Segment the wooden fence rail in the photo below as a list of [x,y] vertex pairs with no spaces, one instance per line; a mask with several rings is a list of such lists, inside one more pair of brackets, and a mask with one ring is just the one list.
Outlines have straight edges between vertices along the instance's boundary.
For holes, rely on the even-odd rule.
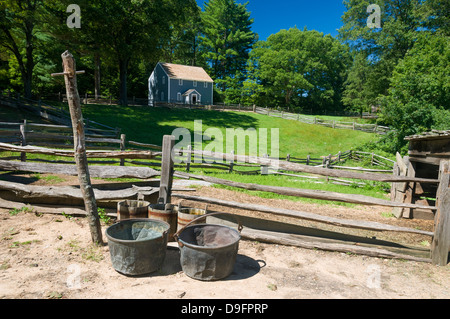
[[[447,203],[450,203],[450,161],[441,164],[440,179],[427,182],[439,183],[439,195],[436,207],[426,206],[426,209],[437,210],[437,223],[433,232],[420,231],[422,234],[432,236],[433,242],[430,252],[429,258],[417,258],[412,256],[398,255],[382,252],[376,249],[366,248],[357,251],[359,253],[370,254],[376,256],[386,256],[431,262],[437,265],[446,265],[449,259],[450,239],[450,207]],[[249,190],[270,192],[285,195],[355,203],[365,205],[378,205],[394,207],[401,207],[405,205],[422,206],[413,204],[402,203],[373,198],[365,196],[344,194],[340,193],[279,187],[236,182],[205,176],[176,172],[180,175],[217,184],[241,188]],[[277,214],[341,226],[382,231],[417,232],[412,229],[402,229],[395,226],[385,225],[376,223],[336,219],[298,211],[286,210],[258,205],[239,203],[227,200],[221,200],[205,197],[191,196],[180,194],[172,194],[175,197],[235,208],[258,211],[264,213]],[[272,238],[264,237],[262,232],[256,232],[257,238],[287,244],[299,244],[299,239],[282,240],[285,236],[274,233]],[[344,250],[355,248],[348,245],[324,245],[319,241],[306,243],[300,240],[302,246],[315,248],[319,247],[334,250],[330,247],[339,247]],[[332,173],[330,169],[316,171],[316,173],[326,175]],[[410,176],[409,181],[418,181]],[[378,179],[385,179],[381,175]],[[372,174],[371,179],[376,179]]]
[[[246,106],[239,104],[216,104],[212,105],[192,104],[191,105],[178,102],[179,101],[172,101],[168,102],[159,102],[155,103],[155,107],[163,107],[174,108],[212,110],[223,111],[227,110],[236,111],[246,111],[276,117],[299,121],[308,124],[315,124],[337,129],[347,129],[363,131],[368,133],[385,134],[390,131],[389,127],[373,124],[362,124],[355,121],[345,121],[327,120],[317,117],[308,116],[297,113],[293,113],[255,106]],[[116,104],[119,102],[110,96],[98,96],[86,94],[81,97],[83,104]],[[136,106],[148,106],[148,99],[132,97],[133,98],[128,98],[128,104]],[[58,94],[58,100],[62,102],[67,101],[64,94]],[[366,113],[365,117],[372,117],[372,114]]]
[[[19,94],[13,94],[9,92],[0,91],[0,104],[14,108],[23,109],[50,121],[59,124],[58,126],[70,127],[71,121],[69,112],[65,108],[49,105],[39,100],[26,99]],[[84,119],[84,123],[87,131],[95,131],[103,135],[111,135],[118,136],[120,133],[120,129],[111,127],[107,125],[88,119]],[[36,127],[40,125],[50,127],[50,124],[36,124],[31,124]]]
[[[437,215],[437,223],[434,231],[430,232],[375,223],[350,220],[345,220],[309,214],[302,212],[284,210],[239,203],[228,201],[224,202],[209,198],[189,198],[184,195],[185,199],[190,199],[246,209],[275,214],[279,214],[346,227],[385,231],[392,231],[412,233],[433,236],[433,242],[430,252],[430,258],[418,258],[410,256],[413,260],[430,261],[436,264],[447,264],[450,244],[449,239],[450,228],[448,203],[450,202],[449,181],[449,163],[441,167],[440,179],[429,179],[404,176],[396,176],[377,173],[363,173],[310,166],[283,160],[276,160],[265,157],[257,157],[190,150],[183,150],[182,155],[191,154],[226,161],[238,161],[244,163],[278,167],[285,170],[325,176],[366,180],[392,182],[410,182],[433,183],[439,184],[439,196],[436,206],[429,206],[391,201],[367,196],[334,192],[270,186],[247,183],[242,183],[183,172],[175,171],[166,165],[161,171],[162,175],[172,174],[180,177],[189,178],[250,190],[270,192],[278,194],[368,205],[377,205],[390,207],[418,208],[435,210]],[[14,183],[3,183],[2,189],[39,198],[50,194],[59,198],[70,196],[79,197],[78,192],[72,195],[73,189],[59,189],[25,186]],[[88,157],[106,156],[108,158],[124,158],[153,159],[168,151],[166,146],[161,152],[145,151],[120,151],[116,152],[90,151],[86,152]],[[29,146],[15,146],[10,144],[0,143],[0,148],[18,152],[30,152],[66,156],[73,156],[73,151],[49,149]],[[124,174],[128,171],[134,170],[133,176],[138,176],[142,178],[159,174],[155,170],[147,169],[143,170],[127,166],[117,170],[116,177],[119,172]],[[391,254],[368,248],[358,250],[359,253],[397,258],[410,258],[404,255]],[[0,162],[0,167],[10,165],[8,169],[21,169],[34,170],[29,163],[15,163],[13,168],[12,164]],[[106,176],[114,167],[94,169],[93,165],[92,174],[99,176]],[[119,195],[99,192],[98,197],[106,199]],[[127,196],[133,196],[144,189],[135,188],[128,191]],[[60,169],[66,169],[61,166],[42,166],[41,170]],[[183,197],[178,194],[171,194],[169,182],[167,191],[168,197]],[[354,246],[339,246],[339,249],[354,251]],[[69,168],[65,170],[69,174],[74,174],[73,168]],[[169,176],[161,176],[161,180],[171,180]],[[297,239],[291,239],[284,242],[293,244]],[[180,154],[180,150],[173,150],[171,145],[170,151]],[[314,243],[313,247],[325,247],[317,243]],[[260,239],[264,237],[256,232]],[[169,166],[175,165],[171,162]],[[336,247],[332,245],[326,247]]]
[[287,119],[299,121],[303,123],[320,125],[337,129],[345,129],[358,130],[370,133],[385,134],[391,129],[385,126],[381,126],[376,124],[361,124],[354,121],[352,122],[331,120],[327,120],[316,117],[306,116],[304,115],[275,110],[269,109],[267,108],[255,107],[255,112],[260,114]]

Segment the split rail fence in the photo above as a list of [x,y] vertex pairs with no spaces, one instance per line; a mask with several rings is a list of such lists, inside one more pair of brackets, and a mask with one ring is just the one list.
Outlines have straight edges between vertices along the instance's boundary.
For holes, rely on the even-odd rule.
[[[260,114],[286,119],[293,120],[308,124],[315,124],[337,129],[347,129],[356,130],[383,135],[390,131],[389,127],[373,124],[366,124],[358,123],[355,121],[345,121],[327,120],[314,116],[307,116],[302,114],[286,112],[273,109],[256,106],[246,106],[239,104],[216,104],[212,105],[190,104],[186,104],[174,101],[169,103],[159,102],[154,105],[157,107],[162,107],[175,108],[226,111],[241,111],[254,112]],[[118,101],[110,96],[99,96],[84,94],[86,95],[80,96],[82,104],[93,104],[91,103],[110,105],[119,103]],[[148,106],[148,99],[132,97],[133,98],[128,98],[128,104],[134,106]],[[65,94],[58,94],[57,99],[62,102],[67,101]],[[364,113],[363,117],[371,118],[374,115],[369,113]]]
[[[450,162],[442,161],[440,179],[428,179],[369,172],[359,172],[307,165],[285,160],[278,160],[265,157],[246,156],[191,150],[174,150],[175,154],[185,156],[190,153],[194,156],[201,156],[225,162],[230,161],[266,167],[277,167],[281,170],[332,177],[395,183],[405,182],[432,183],[439,185],[438,197],[436,206],[429,206],[397,202],[360,195],[285,187],[280,187],[234,182],[228,180],[167,169],[167,163],[161,163],[161,170],[156,170],[149,167],[93,165],[89,168],[91,176],[106,178],[129,177],[145,179],[160,175],[162,180],[171,180],[167,174],[189,179],[193,179],[255,191],[271,192],[278,194],[367,205],[374,205],[388,207],[417,208],[434,210],[436,215],[436,224],[433,232],[372,222],[328,217],[316,214],[259,205],[247,204],[210,198],[180,194],[172,194],[171,185],[167,188],[168,196],[231,207],[291,217],[344,227],[378,231],[390,231],[417,234],[433,237],[429,257],[423,257],[390,251],[386,249],[360,246],[346,243],[330,243],[319,240],[305,240],[290,234],[256,231],[250,232],[245,236],[257,240],[275,242],[309,248],[351,252],[389,258],[399,258],[420,261],[432,262],[439,265],[447,265],[450,242],[450,208],[448,204],[450,200]],[[26,198],[51,196],[56,197],[81,196],[75,188],[65,188],[37,186],[8,182],[1,182],[0,190],[10,190],[18,194],[25,194]],[[22,170],[26,171],[58,173],[73,175],[77,175],[75,165],[34,163],[0,160],[0,167],[5,170]],[[154,159],[171,150],[164,146],[162,151],[141,151],[133,150],[123,151],[97,150],[87,151],[88,158],[100,157],[110,159]],[[18,146],[0,142],[0,149],[18,152],[48,154],[69,157],[73,157],[73,150],[48,149],[35,146]],[[119,194],[114,191],[97,191],[98,199],[134,196],[139,193],[145,191],[145,187],[132,187]],[[139,143],[143,146],[150,145]]]

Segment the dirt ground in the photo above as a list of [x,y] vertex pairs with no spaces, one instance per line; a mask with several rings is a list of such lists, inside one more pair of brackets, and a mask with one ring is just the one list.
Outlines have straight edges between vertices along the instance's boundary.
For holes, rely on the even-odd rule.
[[[85,218],[22,211],[13,215],[8,209],[0,209],[0,299],[109,299],[113,298],[128,299],[292,299],[328,298],[361,299],[410,299],[448,299],[450,295],[450,265],[439,267],[428,263],[380,258],[344,253],[315,250],[245,240],[241,239],[237,259],[233,273],[223,281],[203,282],[189,278],[183,272],[180,265],[178,245],[169,242],[163,267],[155,273],[137,277],[125,276],[113,270],[107,245],[98,247],[91,244],[89,228]],[[426,230],[432,230],[432,221],[401,220],[383,217],[386,208],[357,206],[351,207],[293,202],[276,199],[263,199],[243,193],[203,186],[188,194],[200,195],[295,209],[333,216],[377,221]],[[419,235],[402,234],[394,239],[408,245],[426,245],[426,240]],[[376,233],[381,238],[393,239],[391,235]],[[107,226],[103,224],[103,234]]]

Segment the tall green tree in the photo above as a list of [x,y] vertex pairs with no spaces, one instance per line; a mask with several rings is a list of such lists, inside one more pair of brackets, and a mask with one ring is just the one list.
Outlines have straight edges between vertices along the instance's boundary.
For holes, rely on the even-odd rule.
[[336,110],[341,108],[341,101],[342,87],[345,80],[346,70],[350,63],[348,48],[329,35],[324,35],[317,31],[300,30],[294,27],[288,30],[282,30],[276,34],[271,35],[266,41],[261,41],[256,44],[251,54],[252,64],[256,66],[260,85],[262,85],[267,96],[269,105],[274,106],[278,105],[282,106],[314,109],[315,111]]
[[205,64],[200,55],[199,48],[199,43],[201,19],[200,15],[201,11],[200,7],[193,3],[188,3],[183,8],[185,19],[179,19],[173,23],[171,35],[163,47],[163,53],[162,60],[166,62],[179,64],[196,66]]
[[35,59],[35,50],[38,40],[36,36],[38,30],[38,26],[43,5],[43,1],[39,0],[28,0],[24,1],[10,0],[5,0],[0,3],[0,46],[7,50],[13,55],[17,62],[21,75],[24,93],[27,98],[31,98],[32,90],[33,71],[36,64]]
[[[367,74],[368,87],[373,91],[366,95],[361,95],[358,108],[374,104],[374,96],[384,96],[388,94],[389,80],[396,65],[413,46],[421,29],[424,25],[422,12],[424,4],[424,0],[406,0],[402,1],[392,0],[345,0],[346,11],[342,17],[343,27],[339,29],[339,38],[345,43],[349,45],[354,52],[358,52],[366,56],[367,61],[365,63],[357,59],[354,67],[352,76],[346,81],[346,96],[351,96],[362,77],[355,77],[355,72],[361,74]],[[380,5],[380,28],[370,28],[368,22],[369,14],[366,10],[370,4]],[[370,70],[364,69],[363,65],[370,65]],[[355,108],[347,99],[346,104]]]
[[406,143],[404,137],[433,129],[439,129],[446,130],[450,129],[450,73],[450,39],[445,36],[428,33],[422,34],[414,46],[405,57],[395,68],[391,80],[391,86],[387,96],[382,99],[383,112],[379,121],[395,130],[390,133],[382,142],[387,151],[394,152],[400,150],[406,151]]
[[246,64],[249,52],[257,39],[257,36],[251,29],[254,20],[250,18],[250,13],[246,7],[247,3],[243,4],[236,3],[236,0],[209,0],[204,6],[204,11],[201,15],[202,21],[201,37],[200,38],[202,54],[206,62],[212,76],[222,91],[224,91],[229,87],[233,86],[233,82],[237,82],[241,83],[245,78]]
[[162,48],[170,39],[174,25],[187,19],[184,10],[186,6],[195,6],[195,0],[184,1],[180,0],[82,0],[77,1],[81,9],[81,28],[82,40],[89,45],[92,54],[98,53],[107,61],[114,61],[119,75],[119,100],[122,105],[127,105],[129,69],[132,65],[139,66],[139,61],[144,60],[154,62],[161,56]]

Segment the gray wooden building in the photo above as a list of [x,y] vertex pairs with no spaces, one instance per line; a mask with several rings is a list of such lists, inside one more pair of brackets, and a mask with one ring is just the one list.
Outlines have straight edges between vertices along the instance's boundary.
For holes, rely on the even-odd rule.
[[[411,177],[415,177],[431,179],[438,179],[441,160],[450,160],[450,130],[439,131],[434,130],[432,131],[406,137],[405,140],[409,141],[408,156],[403,157],[403,163],[398,157],[397,161],[398,165],[394,169],[394,174],[399,175],[405,175]],[[434,206],[438,185],[431,183],[394,183],[393,190],[391,199],[407,203],[420,204]],[[398,217],[428,219],[433,219],[434,215],[431,210],[415,209],[402,209]]]
[[149,105],[153,106],[156,103],[173,103],[190,104],[213,105],[213,88],[214,82],[204,69],[200,67],[182,65],[169,63],[159,62],[156,66],[148,80],[149,92]]

